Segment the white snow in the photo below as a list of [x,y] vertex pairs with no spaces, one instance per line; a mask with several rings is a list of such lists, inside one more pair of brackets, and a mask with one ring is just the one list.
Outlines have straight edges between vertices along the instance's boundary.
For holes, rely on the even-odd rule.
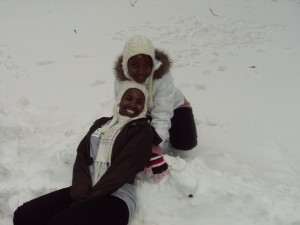
[[94,120],[102,116],[110,116],[113,102],[113,64],[122,50],[125,40],[133,34],[143,34],[149,37],[157,47],[167,51],[173,59],[172,73],[176,84],[192,103],[197,124],[199,144],[193,151],[164,156],[170,166],[171,175],[158,184],[147,181],[138,183],[139,206],[131,225],[249,225],[300,225],[300,103],[300,65],[300,0],[202,0],[150,0],[103,1],[69,0],[61,1],[39,0],[0,0],[0,225],[11,225],[14,210],[22,203],[45,193],[70,185],[72,169],[77,145]]

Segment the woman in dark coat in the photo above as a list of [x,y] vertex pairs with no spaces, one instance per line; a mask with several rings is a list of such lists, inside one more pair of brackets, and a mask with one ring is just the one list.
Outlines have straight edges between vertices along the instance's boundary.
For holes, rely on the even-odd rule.
[[76,159],[74,164],[73,173],[73,178],[71,187],[64,188],[42,196],[25,203],[16,210],[14,214],[14,225],[112,225],[122,225],[128,224],[133,215],[136,204],[134,180],[138,172],[142,171],[150,159],[152,147],[158,145],[162,141],[146,118],[148,94],[145,86],[129,81],[122,84],[114,109],[114,114],[112,118],[104,117],[96,120],[78,146]]

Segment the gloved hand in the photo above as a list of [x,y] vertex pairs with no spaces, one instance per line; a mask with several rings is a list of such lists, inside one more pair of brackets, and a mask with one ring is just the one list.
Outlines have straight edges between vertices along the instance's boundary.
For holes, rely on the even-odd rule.
[[167,171],[168,167],[168,165],[165,161],[163,155],[158,155],[160,154],[154,153],[152,151],[152,155],[149,162],[146,165],[147,168],[151,168],[154,175],[157,174],[163,173],[163,172]]
[[169,171],[168,170],[168,164],[166,163],[162,154],[162,150],[160,146],[153,146],[152,150],[152,154],[150,160],[145,166],[145,167],[144,171],[142,171],[137,175],[137,179],[147,178],[152,177],[155,182],[158,182],[168,175]]

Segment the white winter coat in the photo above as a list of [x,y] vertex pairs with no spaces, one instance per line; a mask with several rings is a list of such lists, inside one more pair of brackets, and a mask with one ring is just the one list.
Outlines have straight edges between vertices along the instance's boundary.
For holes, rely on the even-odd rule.
[[[178,107],[184,103],[184,97],[182,93],[179,89],[174,86],[173,78],[169,71],[171,64],[170,60],[166,53],[156,50],[155,53],[156,59],[160,61],[160,68],[156,69],[153,75],[153,83],[152,90],[147,90],[149,91],[149,95],[152,94],[153,102],[153,107],[148,109],[152,118],[151,124],[159,135],[163,141],[162,140],[161,146],[169,137],[169,130],[171,126],[171,118],[173,117],[173,113],[174,109]],[[121,65],[122,61],[122,57],[120,56],[117,61],[115,66],[115,70],[116,74],[114,86],[115,96],[117,96],[120,84],[127,79],[125,76]]]

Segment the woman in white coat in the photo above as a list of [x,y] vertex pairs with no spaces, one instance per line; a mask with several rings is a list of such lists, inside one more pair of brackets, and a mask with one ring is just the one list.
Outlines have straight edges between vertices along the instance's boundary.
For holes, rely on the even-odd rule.
[[165,52],[155,49],[151,41],[147,38],[141,35],[135,35],[128,40],[125,44],[122,55],[118,57],[118,59],[115,64],[115,96],[117,96],[121,83],[127,80],[132,80],[138,83],[143,84],[147,87],[149,93],[148,102],[148,115],[151,119],[151,123],[162,140],[161,146],[165,153],[167,148],[174,148],[178,150],[192,150],[197,144],[197,131],[191,106],[179,89],[174,86],[173,77],[169,72],[171,65],[171,61],[169,57]]

